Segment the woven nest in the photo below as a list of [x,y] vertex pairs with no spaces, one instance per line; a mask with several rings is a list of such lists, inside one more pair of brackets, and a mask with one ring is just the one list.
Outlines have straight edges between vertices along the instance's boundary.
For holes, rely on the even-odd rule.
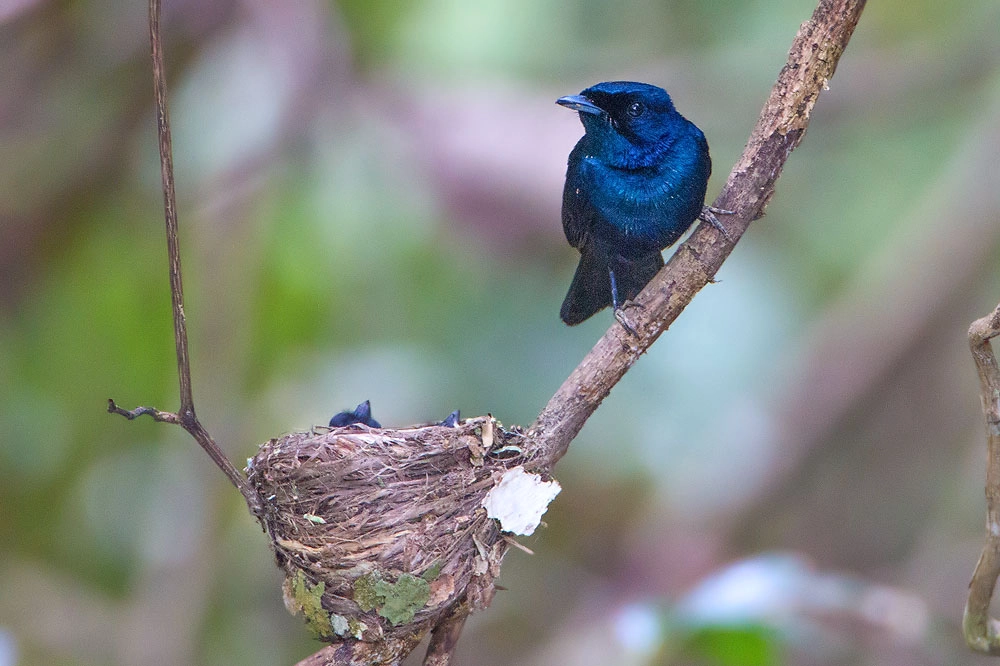
[[519,444],[524,440],[519,432],[505,432],[491,417],[478,417],[452,428],[438,425],[395,430],[357,425],[339,428],[314,428],[312,432],[291,434],[266,442],[248,465],[248,479],[263,501],[262,523],[272,540],[278,564],[286,573],[284,588],[285,604],[293,614],[302,614],[315,637],[331,643],[360,644],[371,663],[394,663],[404,657],[447,613],[476,611],[489,605],[494,592],[493,583],[509,543],[480,504],[505,470],[525,463]]

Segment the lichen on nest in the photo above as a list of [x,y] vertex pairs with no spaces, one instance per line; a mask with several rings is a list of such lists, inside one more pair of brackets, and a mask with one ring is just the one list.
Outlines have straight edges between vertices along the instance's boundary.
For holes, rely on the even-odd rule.
[[481,503],[505,470],[526,463],[520,447],[523,434],[504,431],[492,417],[476,417],[454,427],[435,425],[394,430],[353,426],[338,428],[316,427],[310,432],[294,433],[266,442],[247,466],[248,480],[263,501],[260,521],[272,540],[278,565],[286,571],[285,599],[291,613],[302,614],[315,636],[331,643],[356,640],[377,645],[380,654],[392,660],[406,655],[443,615],[462,605],[465,613],[485,608],[492,600],[495,579],[508,543]]

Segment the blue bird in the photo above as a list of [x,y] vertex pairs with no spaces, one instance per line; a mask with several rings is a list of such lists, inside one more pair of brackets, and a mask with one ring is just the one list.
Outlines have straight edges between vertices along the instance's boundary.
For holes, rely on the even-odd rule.
[[610,304],[616,317],[629,332],[634,333],[621,311],[622,303],[635,297],[664,264],[661,251],[676,242],[700,215],[725,233],[711,212],[729,212],[703,207],[711,166],[708,144],[701,130],[676,111],[665,89],[639,82],[603,82],[584,90],[578,95],[562,97],[556,103],[577,111],[586,132],[569,155],[562,207],[562,224],[567,241],[582,254],[559,314],[567,325],[579,324]]
[[332,417],[329,422],[329,427],[341,427],[360,423],[368,426],[372,428],[381,428],[381,424],[372,417],[370,402],[367,400],[360,404],[352,411],[344,411],[337,414]]
[[447,416],[445,420],[441,421],[438,425],[453,428],[458,427],[461,419],[460,414],[460,410],[455,410]]

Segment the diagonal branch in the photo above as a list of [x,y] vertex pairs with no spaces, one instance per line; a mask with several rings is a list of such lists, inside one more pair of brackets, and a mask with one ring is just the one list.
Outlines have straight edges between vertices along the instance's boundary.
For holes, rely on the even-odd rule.
[[634,363],[671,324],[699,290],[711,281],[751,221],[762,216],[787,158],[804,136],[815,101],[828,83],[861,15],[866,0],[821,0],[811,19],[801,26],[789,52],[788,59],[775,84],[739,161],[734,166],[714,206],[735,213],[725,216],[726,235],[703,224],[681,245],[664,268],[635,300],[636,314],[629,317],[638,335],[627,334],[620,325],[613,324],[553,396],[529,430],[538,469],[549,469],[562,457],[591,414]]
[[1000,622],[989,616],[989,606],[1000,571],[1000,367],[989,340],[1000,335],[1000,303],[991,314],[972,323],[968,333],[970,347],[979,375],[982,406],[986,422],[988,455],[986,481],[987,517],[987,539],[972,578],[963,618],[963,633],[967,644],[974,650],[995,656],[1000,656]]
[[179,382],[180,408],[177,414],[146,407],[128,411],[117,406],[113,400],[108,400],[108,412],[122,415],[131,420],[141,415],[150,415],[157,421],[178,424],[191,434],[216,464],[243,495],[252,513],[259,516],[260,500],[237,469],[198,420],[194,408],[184,306],[173,169],[171,137],[166,98],[166,87],[163,54],[160,35],[160,0],[149,0],[149,26],[153,67],[157,124],[169,262],[169,273]]

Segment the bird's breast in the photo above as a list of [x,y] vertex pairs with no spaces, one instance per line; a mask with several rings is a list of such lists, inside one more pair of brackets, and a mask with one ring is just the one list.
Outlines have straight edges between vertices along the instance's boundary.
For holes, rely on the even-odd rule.
[[632,171],[609,168],[597,163],[584,168],[580,187],[587,190],[594,216],[590,225],[593,237],[603,240],[609,250],[625,256],[642,256],[659,251],[675,242],[687,229],[699,213],[704,197],[704,177],[700,183],[685,170],[646,170]]

